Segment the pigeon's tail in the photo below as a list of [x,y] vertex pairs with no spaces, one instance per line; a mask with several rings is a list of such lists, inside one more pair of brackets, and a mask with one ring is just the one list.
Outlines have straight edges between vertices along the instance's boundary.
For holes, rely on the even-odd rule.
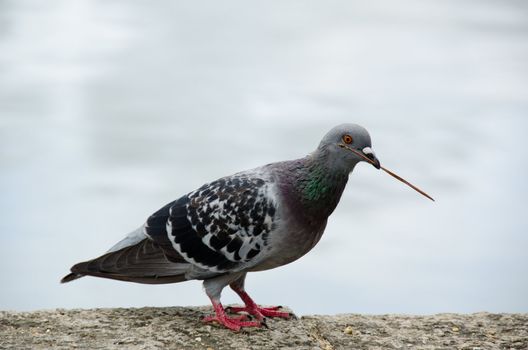
[[191,265],[179,256],[169,256],[164,253],[161,246],[149,239],[145,239],[137,243],[115,251],[109,252],[95,259],[79,263],[75,265],[71,268],[71,273],[65,276],[60,283],[66,283],[85,276],[93,276],[118,280],[150,284],[157,284],[181,282],[187,280],[186,273],[190,269]]
[[61,279],[60,283],[67,283],[75,280],[85,276],[86,275],[75,273],[69,273],[69,274],[65,276]]

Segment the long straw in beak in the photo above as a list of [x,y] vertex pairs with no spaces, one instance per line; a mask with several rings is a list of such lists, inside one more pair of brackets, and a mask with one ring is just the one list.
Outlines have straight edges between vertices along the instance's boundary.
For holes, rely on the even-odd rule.
[[[424,196],[428,198],[433,201],[435,201],[432,197],[425,192],[409,182],[398,175],[382,166],[380,166],[380,169],[384,171],[388,174],[407,185]],[[346,149],[351,151],[368,162],[374,165],[375,165],[375,162],[360,152],[343,144],[339,144],[339,146]]]

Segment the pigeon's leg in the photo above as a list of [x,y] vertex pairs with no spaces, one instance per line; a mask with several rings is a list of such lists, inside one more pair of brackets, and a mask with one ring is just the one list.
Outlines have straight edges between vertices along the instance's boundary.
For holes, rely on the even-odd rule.
[[238,279],[231,283],[230,282],[230,286],[240,297],[246,306],[242,307],[228,307],[227,310],[228,311],[236,313],[241,312],[246,312],[254,316],[258,321],[263,321],[265,317],[271,317],[292,318],[292,313],[276,311],[281,308],[281,306],[263,307],[258,306],[246,292],[244,288],[244,284],[246,273]]
[[212,279],[208,280],[205,280],[203,284],[205,290],[212,303],[216,315],[207,316],[202,319],[202,322],[206,323],[213,322],[217,322],[229,329],[235,331],[239,331],[243,327],[260,327],[262,322],[254,321],[246,321],[247,317],[244,315],[237,317],[228,317],[223,306],[220,301],[221,291],[226,285],[220,282],[223,280]]

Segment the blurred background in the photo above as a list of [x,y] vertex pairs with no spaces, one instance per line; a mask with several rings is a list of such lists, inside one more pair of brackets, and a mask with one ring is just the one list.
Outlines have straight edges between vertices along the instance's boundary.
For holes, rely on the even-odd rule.
[[[276,270],[249,274],[246,288],[259,303],[288,305],[299,314],[344,313],[528,312],[528,225],[526,200],[528,193],[528,4],[524,0],[284,1],[48,1],[0,0],[0,310],[67,308],[208,305],[199,281],[157,287],[87,277],[65,286],[58,283],[72,264],[100,255],[160,207],[210,180],[270,162],[298,158],[312,151],[329,128],[344,122],[357,122],[369,129],[380,162],[433,195],[438,202],[431,202],[370,165],[358,165],[319,245],[301,260]],[[230,290],[223,294],[224,303],[240,302]]]

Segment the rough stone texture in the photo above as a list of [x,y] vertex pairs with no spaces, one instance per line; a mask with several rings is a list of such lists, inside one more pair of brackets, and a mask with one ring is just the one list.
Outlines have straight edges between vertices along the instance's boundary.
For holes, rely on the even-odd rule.
[[212,310],[206,307],[194,308],[173,307],[167,308],[68,310],[58,310],[26,312],[0,312],[0,348],[5,349],[201,349],[376,349],[528,349],[528,314],[497,314],[481,313],[469,315],[451,314],[442,314],[430,316],[413,316],[391,315],[369,316],[350,314],[331,316],[307,316],[297,320],[268,320],[269,329],[250,329],[237,333],[215,326],[201,324],[200,317]]

